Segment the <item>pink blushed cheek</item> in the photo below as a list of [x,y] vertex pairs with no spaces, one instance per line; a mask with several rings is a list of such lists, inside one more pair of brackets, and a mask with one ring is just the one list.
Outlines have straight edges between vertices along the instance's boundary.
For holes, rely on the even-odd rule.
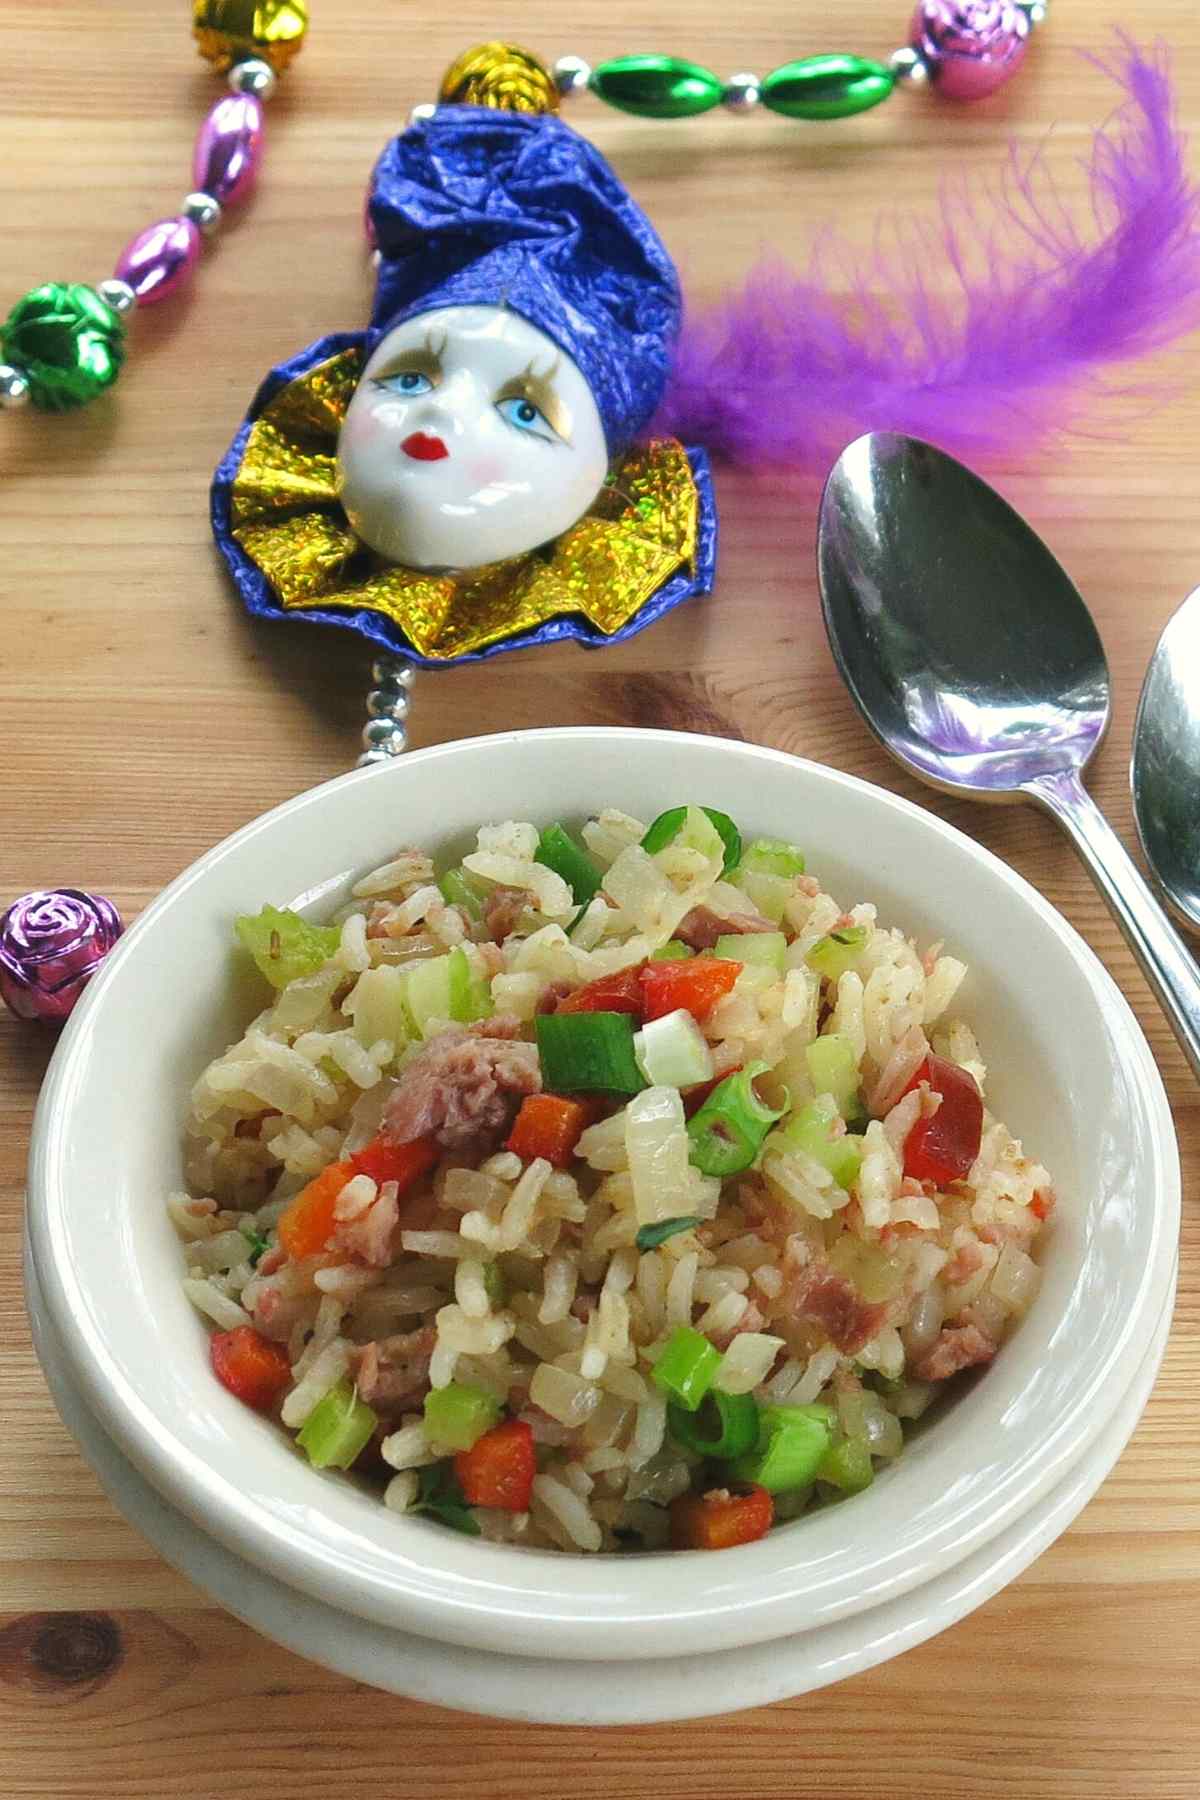
[[365,408],[358,411],[351,411],[347,416],[342,427],[342,436],[353,448],[364,448],[377,442],[383,429],[383,423],[374,410]]
[[470,476],[473,483],[481,487],[498,485],[504,482],[509,473],[507,466],[501,459],[494,457],[481,457],[470,464]]

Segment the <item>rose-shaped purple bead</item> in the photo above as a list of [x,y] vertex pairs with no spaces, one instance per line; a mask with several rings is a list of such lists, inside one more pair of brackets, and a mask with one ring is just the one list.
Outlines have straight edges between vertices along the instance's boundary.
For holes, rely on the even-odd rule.
[[950,98],[968,100],[983,97],[998,88],[1017,68],[1025,54],[1030,29],[1028,16],[1014,0],[920,0],[912,21],[912,44],[924,61],[937,91]]
[[117,910],[105,897],[71,889],[31,892],[14,902],[0,920],[0,997],[19,1018],[57,1024],[66,1020],[88,979],[124,930]]

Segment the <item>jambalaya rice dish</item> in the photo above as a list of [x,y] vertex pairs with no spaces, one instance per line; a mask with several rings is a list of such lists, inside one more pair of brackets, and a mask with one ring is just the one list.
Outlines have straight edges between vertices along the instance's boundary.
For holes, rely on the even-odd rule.
[[965,965],[825,892],[796,845],[765,837],[744,843],[734,821],[713,809],[678,805],[648,824],[607,808],[574,835],[561,825],[489,824],[460,863],[441,869],[423,848],[401,848],[325,927],[271,907],[237,921],[237,935],[263,975],[265,1009],[195,1083],[186,1124],[188,1191],[167,1201],[186,1251],[185,1293],[209,1323],[213,1375],[243,1403],[279,1421],[316,1470],[352,1470],[394,1513],[417,1513],[490,1540],[577,1552],[728,1548],[867,1487],[904,1448],[905,1432],[963,1371],[986,1365],[1034,1299],[1040,1273],[1030,1253],[1055,1202],[1049,1177],[986,1107],[981,1049],[953,1008]]

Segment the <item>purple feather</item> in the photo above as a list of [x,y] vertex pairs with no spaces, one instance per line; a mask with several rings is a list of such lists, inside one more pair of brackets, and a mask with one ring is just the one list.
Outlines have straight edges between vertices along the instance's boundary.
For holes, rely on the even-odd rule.
[[[1101,67],[1125,90],[1125,103],[1095,136],[1089,162],[1093,240],[1071,220],[1037,152],[1023,159],[1014,146],[998,189],[978,202],[961,186],[943,197],[939,224],[902,224],[866,262],[832,234],[817,245],[806,276],[775,262],[758,266],[739,293],[691,314],[683,330],[668,391],[654,426],[749,468],[823,468],[848,440],[870,428],[903,431],[961,453],[987,456],[1023,448],[1074,421],[1090,389],[1146,395],[1148,389],[1099,382],[1108,367],[1164,346],[1200,323],[1200,195],[1187,176],[1164,51],[1147,56],[1122,36],[1119,52]],[[951,300],[932,290],[920,272],[941,264],[950,276]]]

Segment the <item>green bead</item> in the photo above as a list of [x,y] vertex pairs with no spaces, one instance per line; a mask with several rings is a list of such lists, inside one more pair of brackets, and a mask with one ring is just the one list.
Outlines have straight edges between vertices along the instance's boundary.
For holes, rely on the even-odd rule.
[[115,381],[125,355],[125,328],[119,316],[89,285],[51,282],[30,291],[17,302],[0,331],[3,356],[28,379],[32,404],[45,411],[63,411],[85,405]]
[[712,71],[682,58],[653,54],[635,54],[602,62],[593,69],[589,84],[592,91],[606,103],[629,113],[652,118],[667,119],[694,116],[709,110],[720,103],[723,91],[722,83]]
[[825,54],[787,63],[774,70],[761,83],[761,105],[788,117],[812,120],[839,118],[867,110],[889,97],[896,80],[889,68],[870,60],[846,54]]

